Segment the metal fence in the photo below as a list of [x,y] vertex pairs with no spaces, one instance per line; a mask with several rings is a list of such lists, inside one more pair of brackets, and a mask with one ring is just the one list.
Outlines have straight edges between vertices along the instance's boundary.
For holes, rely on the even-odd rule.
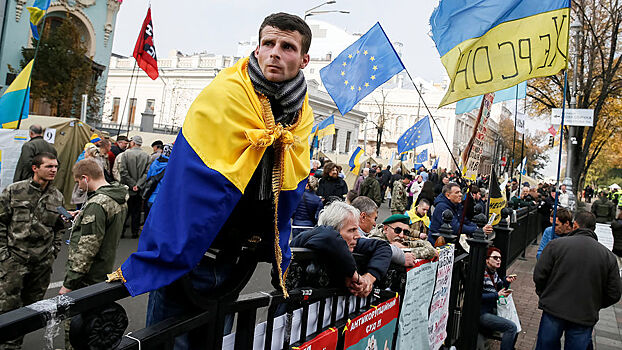
[[[377,283],[373,293],[365,299],[352,297],[345,288],[332,288],[327,286],[326,269],[331,267],[321,265],[321,257],[306,249],[294,248],[294,257],[288,278],[289,298],[285,299],[281,293],[274,291],[270,293],[260,292],[242,295],[233,300],[204,300],[199,308],[194,312],[165,320],[157,324],[134,332],[127,337],[124,328],[102,337],[111,345],[107,348],[124,349],[172,349],[177,336],[187,333],[191,339],[199,339],[205,349],[220,349],[222,345],[227,314],[236,314],[234,349],[253,349],[258,312],[267,310],[263,349],[273,349],[276,342],[278,348],[289,349],[311,339],[331,326],[339,329],[341,347],[343,343],[342,330],[348,319],[356,316],[369,309],[371,305],[384,301],[398,294],[402,297],[406,281],[406,269],[392,264],[386,277]],[[481,229],[486,222],[486,217],[481,214],[476,222],[480,228],[468,242],[470,246],[469,254],[460,247],[456,236],[452,236],[451,218],[447,217],[439,235],[444,237],[448,243],[456,244],[449,302],[446,347],[456,346],[460,349],[473,349],[476,343],[486,249],[492,242],[486,239]],[[60,320],[80,314],[93,313],[111,303],[130,296],[124,286],[117,283],[101,283],[78,290],[0,315],[0,343],[45,327],[58,326]],[[503,270],[523,252],[526,247],[538,234],[538,217],[535,210],[518,210],[516,223],[508,227],[505,218],[495,229],[494,237],[489,237],[505,256],[513,257],[502,266]],[[285,329],[282,339],[273,339],[274,319],[281,314],[286,315]],[[123,309],[122,315],[109,315],[98,323],[101,328],[91,327],[82,337],[88,337],[89,332],[106,332],[105,323],[126,317]],[[293,313],[301,308],[300,329],[292,329]],[[316,319],[310,318],[310,310],[313,306]],[[393,338],[393,346],[397,337],[397,324]],[[362,263],[362,257],[357,257],[357,263]],[[298,335],[295,342],[293,334]],[[325,310],[330,310],[329,316]]]

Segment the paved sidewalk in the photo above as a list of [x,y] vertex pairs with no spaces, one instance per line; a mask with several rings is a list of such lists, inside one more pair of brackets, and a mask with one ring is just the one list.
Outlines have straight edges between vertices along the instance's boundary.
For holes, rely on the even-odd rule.
[[[514,273],[518,275],[517,280],[511,286],[514,291],[513,295],[517,310],[521,323],[522,330],[518,337],[516,345],[516,350],[529,350],[535,348],[539,324],[542,311],[538,307],[538,298],[535,292],[535,287],[533,281],[533,271],[536,261],[537,246],[531,245],[527,248],[526,255],[526,260],[521,260],[517,259],[508,270],[508,274]],[[599,321],[594,328],[594,349],[599,350],[605,350],[622,349],[622,301],[608,308],[601,310]]]

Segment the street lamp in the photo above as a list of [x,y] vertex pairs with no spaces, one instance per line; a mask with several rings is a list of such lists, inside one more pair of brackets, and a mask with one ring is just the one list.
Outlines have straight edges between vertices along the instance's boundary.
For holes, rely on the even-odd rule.
[[[570,33],[574,34],[575,38],[573,65],[573,80],[571,100],[568,106],[572,109],[576,108],[577,104],[577,85],[579,74],[578,66],[579,44],[581,32],[583,25],[577,18],[570,25]],[[572,178],[573,168],[572,160],[574,156],[576,141],[576,132],[577,128],[574,126],[568,126],[567,148],[566,167],[566,175],[563,182],[567,187],[567,190],[572,193],[570,196],[571,200],[570,207],[574,208],[574,195],[572,195],[573,187],[573,182]],[[578,187],[576,190],[578,193]]]
[[327,10],[323,11],[316,11],[310,12],[305,14],[305,20],[306,18],[306,17],[315,15],[319,14],[336,13],[348,14],[350,13],[349,11],[341,10]]
[[[309,9],[304,12],[304,19],[305,21],[308,16],[316,15],[315,14],[322,12],[323,11],[313,12],[313,11],[325,5],[334,4],[337,2],[334,0],[330,0],[321,4]],[[336,12],[338,11],[334,11],[332,12]]]

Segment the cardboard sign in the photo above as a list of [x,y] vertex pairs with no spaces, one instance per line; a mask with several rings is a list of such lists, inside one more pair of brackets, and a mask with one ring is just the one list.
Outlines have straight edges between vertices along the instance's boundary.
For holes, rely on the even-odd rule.
[[292,349],[299,350],[335,350],[337,345],[338,339],[338,333],[336,328],[331,328],[321,333],[313,339],[305,343],[298,347],[292,347]]
[[392,341],[399,312],[399,297],[397,296],[369,310],[357,317],[349,321],[344,330],[344,349],[349,350],[358,350],[377,349],[381,350],[390,349],[392,345]]
[[477,117],[473,134],[462,156],[462,162],[467,165],[462,170],[463,178],[475,181],[479,172],[480,163],[480,159],[484,149],[484,144],[487,132],[487,122],[490,116],[490,112],[494,99],[494,92],[485,94],[482,102],[482,106]]
[[428,311],[433,293],[438,262],[429,260],[420,260],[415,263],[415,266],[407,271],[407,278],[404,296],[399,322],[398,332],[397,349],[429,349],[428,322]]
[[439,257],[436,275],[436,283],[433,294],[429,317],[428,326],[429,341],[431,350],[437,350],[440,348],[447,336],[446,330],[449,313],[449,299],[451,287],[452,272],[454,259],[454,244],[449,244],[439,249]]

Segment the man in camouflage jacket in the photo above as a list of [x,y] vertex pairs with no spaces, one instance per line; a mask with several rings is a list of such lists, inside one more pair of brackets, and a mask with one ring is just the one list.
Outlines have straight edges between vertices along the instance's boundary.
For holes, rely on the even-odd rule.
[[408,202],[408,198],[407,187],[409,185],[412,178],[410,174],[405,174],[403,178],[394,182],[393,187],[391,199],[391,204],[390,208],[392,214],[404,214],[405,211],[409,209],[407,206]]
[[[115,256],[121,234],[124,228],[124,223],[127,213],[127,207],[128,191],[126,187],[118,184],[109,184],[105,179],[103,171],[96,161],[88,158],[75,164],[73,168],[74,179],[82,190],[88,192],[88,198],[82,210],[74,213],[75,217],[70,238],[69,252],[64,282],[58,294],[64,294],[76,289],[82,288],[106,280],[106,275],[113,271]],[[71,349],[68,334],[70,322],[66,322],[66,349]]]
[[[58,170],[58,162],[54,154],[43,152],[33,158],[31,167],[34,174],[32,178],[14,183],[5,188],[0,197],[0,314],[33,303],[42,299],[49,285],[53,263],[61,247],[64,224],[56,208],[63,205],[63,195],[52,184]],[[20,349],[23,337],[21,337],[0,345],[0,349]]]

